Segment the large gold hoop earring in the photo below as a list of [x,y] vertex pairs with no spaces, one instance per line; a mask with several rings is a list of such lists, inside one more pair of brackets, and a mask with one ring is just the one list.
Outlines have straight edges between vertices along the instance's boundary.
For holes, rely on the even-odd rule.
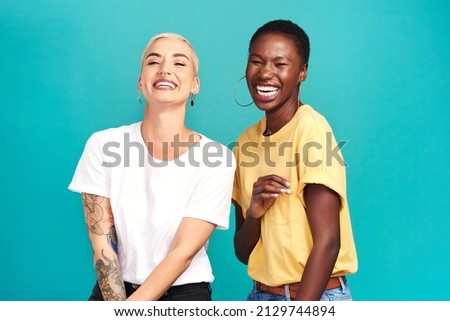
[[247,107],[254,103],[253,100],[249,103],[247,104],[243,104],[239,103],[236,97],[236,92],[238,87],[241,82],[245,77],[245,75],[239,79],[236,84],[234,90],[234,99],[236,103],[237,104],[242,107]]

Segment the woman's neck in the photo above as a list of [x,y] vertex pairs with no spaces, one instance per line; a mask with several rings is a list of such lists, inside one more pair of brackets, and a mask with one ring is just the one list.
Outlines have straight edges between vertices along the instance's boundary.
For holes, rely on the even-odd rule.
[[291,104],[290,106],[285,106],[285,108],[280,109],[273,112],[266,112],[266,125],[265,132],[262,134],[265,136],[269,136],[277,132],[291,120],[294,116],[298,109],[301,104],[299,101],[295,105]]
[[185,125],[185,108],[180,108],[176,109],[169,107],[166,109],[159,109],[148,106],[145,108],[144,117],[141,128],[143,138],[147,141],[165,141],[172,142],[177,134],[178,136],[186,134],[187,129]]
[[142,138],[146,144],[149,152],[153,157],[162,160],[172,160],[179,157],[197,142],[200,140],[200,136],[194,133],[185,126],[185,108],[175,109],[158,110],[147,106],[144,114],[144,118],[141,125]]

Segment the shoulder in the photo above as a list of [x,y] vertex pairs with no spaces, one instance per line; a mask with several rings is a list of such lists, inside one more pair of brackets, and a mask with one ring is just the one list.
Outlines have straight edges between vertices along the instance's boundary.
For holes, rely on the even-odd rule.
[[300,107],[299,114],[297,120],[297,128],[301,130],[304,134],[315,135],[321,132],[331,132],[332,130],[330,125],[325,117],[311,106],[309,105],[303,105]]
[[247,128],[243,131],[241,133],[238,137],[238,141],[242,142],[243,141],[254,140],[260,137],[262,132],[264,131],[265,124],[266,120],[264,116],[263,118],[260,119],[255,123]]
[[202,147],[203,150],[210,148],[216,148],[224,151],[228,151],[230,150],[228,147],[221,143],[208,137],[207,136],[200,133],[196,133],[201,136],[201,138],[199,142],[199,146]]
[[208,168],[235,168],[235,157],[231,149],[227,146],[200,133],[196,133],[201,136],[198,147],[200,147],[200,153],[202,158],[201,163],[205,165]]
[[87,140],[84,149],[85,153],[92,153],[102,155],[105,148],[122,146],[126,140],[131,141],[136,141],[136,133],[140,126],[140,122],[128,125],[124,125],[119,127],[110,128],[97,131],[91,134]]

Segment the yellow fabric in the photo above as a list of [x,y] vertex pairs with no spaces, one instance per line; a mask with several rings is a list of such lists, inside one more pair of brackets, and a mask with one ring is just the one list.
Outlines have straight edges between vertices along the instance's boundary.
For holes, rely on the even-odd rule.
[[250,202],[253,184],[261,175],[276,174],[285,178],[291,183],[292,195],[281,195],[261,220],[261,237],[250,256],[248,264],[248,274],[252,279],[271,286],[275,286],[300,281],[309,254],[313,245],[305,210],[303,191],[306,184],[311,183],[322,184],[332,189],[340,195],[341,201],[340,219],[341,235],[341,248],[332,275],[336,276],[355,273],[357,269],[357,256],[353,236],[346,193],[346,170],[341,153],[336,151],[337,145],[328,122],[309,105],[301,105],[291,121],[276,133],[264,138],[262,134],[266,127],[266,119],[262,118],[259,122],[242,133],[234,150],[237,161],[233,191],[233,199],[242,207],[244,218]]

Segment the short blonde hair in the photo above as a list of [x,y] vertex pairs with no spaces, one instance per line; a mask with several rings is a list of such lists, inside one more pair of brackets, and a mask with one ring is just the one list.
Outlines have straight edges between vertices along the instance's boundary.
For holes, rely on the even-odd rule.
[[143,52],[141,59],[141,69],[145,58],[146,53],[148,49],[156,40],[164,38],[168,38],[177,39],[183,41],[188,44],[192,51],[193,55],[193,62],[194,68],[196,72],[196,75],[198,75],[199,63],[199,59],[192,45],[187,39],[180,35],[175,33],[171,33],[167,32],[168,33],[161,33],[154,36],[150,39],[148,43]]

